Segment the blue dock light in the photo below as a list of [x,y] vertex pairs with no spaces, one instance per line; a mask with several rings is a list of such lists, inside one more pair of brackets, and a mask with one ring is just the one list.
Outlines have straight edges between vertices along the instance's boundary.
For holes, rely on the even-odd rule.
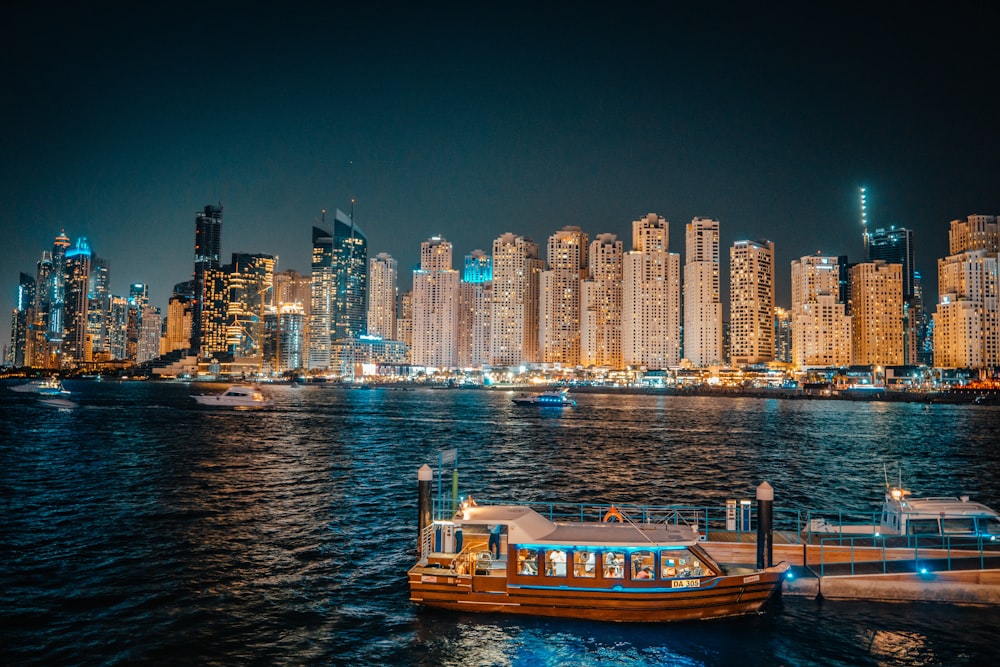
[[928,571],[926,567],[922,567],[920,570],[920,574],[925,575],[929,572]]
[[789,580],[794,579],[794,574],[790,569],[786,574],[786,578],[789,579]]

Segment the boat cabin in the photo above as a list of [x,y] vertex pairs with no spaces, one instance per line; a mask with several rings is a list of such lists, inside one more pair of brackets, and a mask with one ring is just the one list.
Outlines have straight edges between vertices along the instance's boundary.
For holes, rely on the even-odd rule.
[[[502,570],[510,585],[546,587],[599,588],[667,587],[676,588],[700,586],[700,577],[720,576],[724,572],[699,545],[697,531],[687,525],[635,524],[624,522],[562,523],[552,522],[529,508],[521,506],[472,506],[459,511],[450,523],[455,527],[453,540],[436,541],[435,547],[450,546],[454,552],[468,557],[456,559],[459,572],[475,569],[477,574],[486,574],[491,568]],[[489,541],[491,531],[497,536],[499,543],[491,551]],[[500,554],[499,560],[484,553]]]
[[886,495],[879,528],[879,532],[885,535],[949,535],[995,537],[1000,536],[1000,514],[980,503],[970,501],[968,496],[956,497],[944,497],[908,498],[909,492],[899,488],[893,488]]

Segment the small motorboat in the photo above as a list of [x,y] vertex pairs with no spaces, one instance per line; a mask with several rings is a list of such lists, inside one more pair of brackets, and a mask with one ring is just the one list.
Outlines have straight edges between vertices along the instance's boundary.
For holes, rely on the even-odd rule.
[[200,405],[209,407],[228,408],[239,410],[252,410],[270,407],[272,402],[258,387],[243,385],[232,385],[221,394],[206,394],[192,395],[193,399]]
[[35,380],[25,383],[15,385],[10,387],[11,391],[22,393],[30,393],[46,395],[57,395],[70,393],[65,388],[59,378],[55,376],[52,376],[47,378]]
[[521,395],[513,398],[513,402],[518,405],[526,406],[549,407],[572,407],[576,405],[576,401],[570,397],[564,389],[563,391],[547,391],[540,394],[528,395]]

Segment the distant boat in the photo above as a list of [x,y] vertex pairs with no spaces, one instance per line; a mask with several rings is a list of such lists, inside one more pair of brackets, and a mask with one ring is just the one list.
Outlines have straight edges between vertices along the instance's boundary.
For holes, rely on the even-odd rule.
[[518,405],[526,406],[549,407],[571,407],[576,405],[576,401],[568,396],[567,392],[565,391],[547,391],[540,394],[530,395],[523,395],[513,398],[513,402]]
[[271,407],[272,401],[266,397],[261,390],[255,387],[243,385],[232,385],[221,394],[208,394],[192,395],[193,399],[200,405],[222,408],[230,408],[238,410],[253,410]]
[[53,376],[43,379],[35,380],[10,387],[12,391],[23,393],[29,393],[53,395],[64,393],[69,393],[65,388],[58,377]]

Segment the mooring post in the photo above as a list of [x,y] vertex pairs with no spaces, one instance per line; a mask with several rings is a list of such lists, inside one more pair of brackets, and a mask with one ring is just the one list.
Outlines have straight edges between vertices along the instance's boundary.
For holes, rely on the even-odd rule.
[[426,554],[423,554],[423,535],[428,526],[432,524],[432,495],[431,486],[433,478],[433,472],[429,465],[425,464],[418,469],[418,554],[421,558]]
[[757,569],[763,569],[771,566],[773,562],[773,534],[772,525],[773,499],[774,495],[773,488],[765,481],[758,486],[756,491],[758,523],[757,536]]

